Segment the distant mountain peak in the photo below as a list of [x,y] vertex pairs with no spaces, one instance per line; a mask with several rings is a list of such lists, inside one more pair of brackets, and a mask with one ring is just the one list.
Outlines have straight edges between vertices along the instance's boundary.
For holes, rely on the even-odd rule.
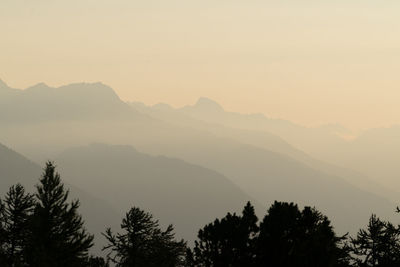
[[[4,81],[0,79],[0,92],[4,97],[4,93],[6,95],[12,95],[18,92],[19,90],[14,89],[7,85]],[[3,99],[1,100],[4,100],[4,98],[2,97]]]
[[30,90],[45,89],[50,89],[50,88],[46,83],[42,82],[38,83],[26,89],[26,90]]
[[0,79],[0,88],[10,88],[8,86],[4,81]]
[[106,103],[112,100],[116,100],[120,101],[119,97],[114,90],[110,87],[100,82],[92,83],[81,82],[79,83],[73,83],[65,85],[58,87],[50,87],[45,83],[41,82],[28,88],[24,90],[24,92],[34,94],[44,94],[53,93],[57,95],[61,98],[66,97],[76,97],[76,99],[98,99],[96,100],[102,99],[102,102]]
[[152,107],[158,110],[173,110],[173,109],[169,104],[163,103],[158,103],[152,106]]
[[[137,152],[137,151],[133,146],[127,145],[112,145],[104,143],[98,142],[93,142],[86,146],[86,148],[86,149],[99,150],[108,150],[106,151],[115,150],[120,150],[124,151]],[[77,149],[81,148],[85,148],[85,147],[77,147]]]
[[0,90],[7,92],[13,90],[12,88],[7,85],[4,81],[0,79]]
[[224,111],[223,107],[219,104],[213,100],[205,97],[200,97],[194,106],[194,107],[199,108],[204,110],[215,111]]

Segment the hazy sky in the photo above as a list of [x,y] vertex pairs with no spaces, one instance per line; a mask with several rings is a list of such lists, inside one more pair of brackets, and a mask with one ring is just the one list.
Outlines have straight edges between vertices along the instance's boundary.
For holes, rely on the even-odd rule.
[[269,116],[289,119],[307,125],[338,122],[353,128],[362,128],[388,125],[400,122],[400,1],[357,0],[275,0],[141,0],[0,0],[0,77],[11,86],[21,88],[40,82],[55,86],[82,81],[101,81],[113,87],[124,100],[142,101],[148,104],[166,102],[176,106],[192,103],[200,96],[212,97],[230,110],[245,112],[262,112]]

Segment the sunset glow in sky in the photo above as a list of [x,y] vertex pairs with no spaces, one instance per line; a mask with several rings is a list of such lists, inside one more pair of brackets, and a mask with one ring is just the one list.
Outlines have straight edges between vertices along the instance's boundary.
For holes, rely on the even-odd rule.
[[284,0],[279,1],[209,0],[153,0],[139,1],[117,0],[79,0],[62,1],[39,0],[35,1],[3,0],[0,4],[0,78],[14,88],[24,88],[43,81],[52,87],[74,82],[91,82],[100,81],[113,87],[122,99],[152,104],[164,102],[177,106],[194,103],[198,97],[205,96],[216,100],[228,110],[244,112],[261,112],[271,117],[282,118],[310,126],[326,123],[340,123],[354,130],[400,123],[400,1],[380,1],[308,0],[304,1]]

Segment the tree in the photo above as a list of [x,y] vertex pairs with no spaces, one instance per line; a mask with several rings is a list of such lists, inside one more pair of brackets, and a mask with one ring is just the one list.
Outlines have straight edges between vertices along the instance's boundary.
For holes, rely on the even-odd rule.
[[36,203],[30,226],[32,233],[30,239],[29,249],[27,255],[29,266],[58,266],[65,267],[83,265],[88,255],[88,250],[93,244],[93,236],[88,234],[83,227],[84,223],[81,216],[77,213],[80,205],[78,200],[67,203],[69,191],[64,189],[64,186],[60,179],[60,175],[56,173],[54,164],[51,162],[47,162],[42,176],[38,186],[37,184]]
[[91,256],[89,257],[88,257],[87,261],[85,265],[85,266],[90,267],[109,267],[109,263],[104,260],[104,258],[96,256]]
[[244,208],[241,216],[229,213],[223,218],[221,220],[217,219],[212,223],[207,225],[199,231],[198,236],[199,240],[195,242],[195,246],[193,256],[193,265],[198,266],[254,266],[255,252],[255,246],[254,239],[257,234],[258,230],[257,222],[258,220],[255,214],[254,207],[248,202]]
[[347,248],[341,244],[345,237],[337,237],[335,234],[328,218],[316,210],[306,206],[301,212],[296,205],[292,203],[276,202],[269,209],[267,214],[260,225],[260,231],[257,243],[257,263],[261,266],[290,266],[294,267],[299,266],[305,267],[318,266],[348,266],[348,253]]
[[5,214],[4,209],[5,211],[5,206],[1,200],[0,198],[0,264],[3,264],[7,262],[6,253],[6,244],[7,236],[5,228],[5,220],[6,222]]
[[11,187],[7,193],[4,202],[0,210],[2,239],[1,243],[3,258],[3,265],[8,266],[22,266],[26,264],[24,254],[27,244],[27,240],[30,234],[28,225],[30,216],[31,217],[34,206],[34,199],[32,195],[26,194],[23,186],[19,184]]
[[287,203],[275,202],[269,209],[267,214],[260,225],[260,233],[257,242],[257,261],[259,264],[275,266],[292,266],[295,262],[296,259],[293,259],[292,252],[295,248],[295,239],[297,227],[297,221],[301,214],[297,206],[292,203]]
[[352,250],[355,255],[359,257],[355,258],[356,266],[370,266],[389,267],[400,266],[400,229],[389,222],[382,221],[374,214],[370,217],[367,229],[360,229],[356,238],[352,240]]
[[121,234],[117,232],[116,236],[109,227],[104,234],[109,243],[103,250],[110,250],[108,258],[118,266],[124,267],[127,266],[133,267],[142,266],[150,267],[154,266],[163,267],[184,266],[184,260],[186,252],[186,244],[183,240],[179,241],[174,240],[173,226],[170,224],[164,232],[159,227],[158,221],[153,219],[153,215],[133,206],[122,221],[121,229],[125,232]]

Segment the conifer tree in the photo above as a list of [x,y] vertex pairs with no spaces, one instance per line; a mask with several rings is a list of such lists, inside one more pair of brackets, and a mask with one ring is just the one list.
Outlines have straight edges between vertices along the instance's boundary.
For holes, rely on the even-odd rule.
[[6,239],[7,241],[6,235],[5,224],[6,218],[4,217],[5,213],[5,211],[4,213],[5,206],[1,200],[0,198],[0,264],[7,262],[6,253]]
[[109,267],[109,262],[107,261],[103,258],[98,256],[93,256],[88,257],[85,266],[88,267]]
[[222,220],[217,219],[212,223],[207,225],[198,232],[198,240],[196,241],[193,256],[189,253],[188,255],[193,257],[193,266],[254,266],[255,262],[255,238],[258,232],[257,219],[253,206],[248,202],[244,208],[241,216],[228,213]]
[[191,262],[191,266],[202,267],[242,266],[307,267],[330,267],[349,266],[349,257],[348,248],[341,242],[346,238],[336,236],[328,218],[314,209],[306,206],[301,212],[296,204],[291,203],[275,202],[268,211],[263,220],[258,227],[254,208],[248,203],[240,216],[228,213],[224,218],[216,220],[199,231],[198,237],[193,252],[187,253],[188,262]]
[[374,214],[370,217],[367,229],[361,229],[358,233],[356,238],[352,239],[352,245],[353,253],[357,256],[355,259],[355,266],[369,267],[370,266],[391,267],[400,266],[400,229],[389,222],[382,221]]
[[88,234],[83,227],[84,223],[81,216],[77,213],[80,205],[78,199],[68,204],[69,191],[64,189],[64,186],[60,179],[60,175],[56,173],[54,164],[51,162],[47,162],[42,176],[39,185],[37,185],[36,202],[34,213],[32,217],[31,226],[32,235],[31,235],[28,253],[28,262],[30,266],[39,266],[43,267],[52,266],[68,267],[84,265],[88,255],[88,250],[93,244],[93,236]]
[[257,243],[257,261],[259,266],[274,266],[278,267],[290,266],[294,267],[298,266],[305,267],[323,266],[327,267],[340,266],[348,266],[348,249],[341,243],[346,237],[337,237],[335,234],[328,218],[313,208],[305,207],[301,212],[295,204],[276,201],[270,208],[260,225],[260,231]]
[[18,184],[11,187],[7,193],[2,207],[0,213],[1,220],[2,238],[3,264],[2,266],[24,266],[26,263],[24,256],[24,252],[27,246],[27,241],[30,234],[28,223],[34,207],[34,200],[32,195],[25,193],[25,189],[22,185]]
[[166,230],[162,231],[159,227],[158,221],[153,219],[152,215],[134,206],[126,215],[122,222],[121,227],[124,232],[114,235],[109,227],[104,235],[107,239],[109,243],[103,250],[110,250],[108,256],[117,266],[126,267],[165,267],[184,266],[184,259],[186,251],[186,244],[183,240],[179,241],[175,241],[172,225],[168,226]]

